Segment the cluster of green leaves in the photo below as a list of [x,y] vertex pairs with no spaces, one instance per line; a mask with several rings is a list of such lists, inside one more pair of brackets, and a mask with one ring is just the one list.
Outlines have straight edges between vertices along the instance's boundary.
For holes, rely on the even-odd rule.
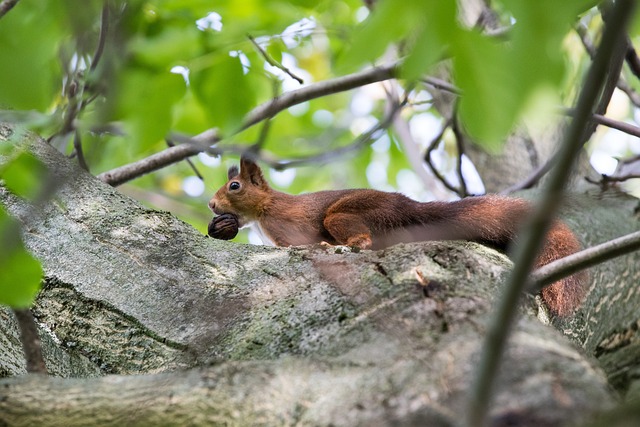
[[[16,308],[28,308],[39,291],[42,277],[42,269],[40,263],[25,248],[20,237],[20,224],[7,213],[0,204],[0,245],[2,249],[0,253],[0,303]],[[0,186],[11,192],[32,202],[36,201],[41,195],[42,184],[45,180],[46,171],[43,165],[31,155],[15,147],[7,141],[0,140]]]

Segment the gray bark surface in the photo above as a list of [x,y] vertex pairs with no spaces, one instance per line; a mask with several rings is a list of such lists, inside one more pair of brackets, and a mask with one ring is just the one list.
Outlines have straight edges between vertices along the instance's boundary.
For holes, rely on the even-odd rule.
[[[510,263],[506,257],[482,246],[464,242],[430,242],[397,246],[377,252],[339,253],[323,247],[277,248],[244,245],[210,239],[166,213],[149,210],[87,174],[42,141],[29,135],[31,149],[51,170],[60,189],[37,211],[0,186],[0,203],[23,224],[25,245],[44,263],[44,286],[33,310],[42,327],[48,367],[55,376],[24,375],[15,322],[0,313],[0,372],[8,377],[0,380],[0,425],[155,425],[451,425],[460,418],[482,343],[486,321]],[[604,374],[591,357],[598,342],[631,321],[622,315],[602,316],[597,308],[604,297],[626,306],[619,311],[629,314],[637,306],[640,296],[628,290],[623,299],[596,283],[614,279],[621,290],[638,273],[634,256],[594,274],[594,285],[584,309],[573,319],[556,323],[573,341],[537,319],[534,299],[526,298],[523,317],[516,325],[502,370],[491,415],[493,425],[562,425],[583,420],[614,405],[616,400]],[[613,210],[616,223],[628,221],[630,201],[618,198],[604,202],[602,210]],[[579,225],[593,229],[598,220]],[[614,302],[606,306],[613,311],[619,308]],[[594,241],[606,236],[595,233]]]

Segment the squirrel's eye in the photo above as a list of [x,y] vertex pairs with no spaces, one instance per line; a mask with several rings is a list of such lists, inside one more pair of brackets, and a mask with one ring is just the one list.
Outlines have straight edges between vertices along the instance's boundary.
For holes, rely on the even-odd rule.
[[229,184],[229,189],[232,190],[239,190],[241,186],[239,182],[235,181],[234,181]]

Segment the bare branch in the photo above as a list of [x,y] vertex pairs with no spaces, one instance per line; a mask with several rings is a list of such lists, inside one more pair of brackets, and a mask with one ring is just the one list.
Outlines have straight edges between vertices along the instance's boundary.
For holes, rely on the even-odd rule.
[[464,177],[462,171],[462,158],[464,154],[464,144],[463,146],[464,137],[462,132],[458,124],[457,118],[457,114],[455,112],[455,106],[454,111],[452,125],[451,127],[455,137],[456,143],[457,152],[456,165],[456,172],[460,184],[459,187],[459,196],[463,198],[469,195]]
[[79,131],[76,129],[73,133],[73,140],[74,150],[78,160],[79,165],[85,170],[89,172],[89,168],[86,162],[84,155]]
[[19,0],[4,0],[0,2],[0,18],[1,18],[5,15],[17,4]]
[[396,77],[398,64],[392,64],[373,68],[357,73],[308,85],[300,89],[288,92],[280,96],[257,107],[247,114],[243,122],[241,130],[248,128],[267,118],[273,117],[278,113],[292,106],[317,98],[349,90],[372,83],[391,79]]
[[440,131],[432,140],[424,154],[424,160],[427,165],[429,169],[440,182],[449,190],[461,196],[462,190],[449,182],[440,171],[436,168],[431,159],[431,154],[439,144],[443,136],[446,131],[452,124],[453,118],[448,118],[443,124]]
[[401,102],[397,103],[391,107],[385,118],[354,140],[351,144],[332,150],[323,152],[319,154],[302,158],[287,160],[275,160],[267,158],[263,156],[256,157],[276,170],[282,170],[288,168],[295,167],[311,163],[327,163],[348,153],[357,151],[379,137],[380,133],[387,129],[391,125],[401,109],[407,104],[406,98]]
[[427,84],[437,89],[452,93],[459,96],[462,95],[462,91],[458,88],[450,83],[444,80],[432,77],[425,77],[422,81]]
[[626,39],[628,48],[626,54],[625,59],[632,73],[638,78],[640,78],[640,59],[635,49],[629,36],[627,35]]
[[[117,186],[136,178],[187,158],[202,152],[210,152],[215,155],[220,153],[211,151],[210,146],[220,140],[215,130],[209,130],[189,139],[189,143],[182,143],[173,147],[168,148],[160,152],[135,162],[103,173],[96,177],[109,185]],[[181,142],[186,139],[175,134],[170,137],[170,139]]]
[[551,156],[543,165],[539,167],[534,171],[526,178],[520,182],[513,185],[500,192],[506,195],[520,190],[527,189],[531,188],[539,182],[542,177],[548,173],[551,169],[555,161],[555,156]]
[[47,370],[42,353],[41,343],[34,317],[29,309],[14,309],[13,311],[19,326],[20,332],[20,338],[24,351],[27,365],[26,368],[28,373],[41,373],[46,374]]
[[106,38],[108,33],[109,25],[109,4],[108,0],[105,0],[102,11],[100,32],[98,41],[98,45],[91,61],[90,70],[93,71],[95,70],[102,56],[106,42]]
[[[590,121],[597,124],[601,124],[628,134],[640,138],[640,127],[624,122],[612,119],[603,115],[599,114],[593,114],[590,119]],[[570,109],[562,109],[563,113],[569,116],[573,116],[576,110]]]
[[[397,64],[394,64],[373,68],[357,73],[309,85],[294,91],[288,92],[257,107],[247,114],[239,131],[246,129],[264,120],[272,117],[289,107],[320,97],[356,88],[364,85],[394,78],[397,73]],[[180,161],[201,152],[209,152],[213,154],[219,154],[222,150],[213,150],[209,147],[222,139],[216,129],[209,129],[191,138],[187,138],[190,143],[187,147],[175,146],[133,163],[99,174],[98,178],[114,187],[143,175]],[[173,133],[169,138],[176,141],[186,139]]]
[[547,285],[584,269],[601,263],[622,255],[630,253],[640,249],[640,231],[638,231],[586,249],[548,264],[534,271],[531,275],[529,281],[529,288],[530,292],[535,293],[539,292],[543,287]]

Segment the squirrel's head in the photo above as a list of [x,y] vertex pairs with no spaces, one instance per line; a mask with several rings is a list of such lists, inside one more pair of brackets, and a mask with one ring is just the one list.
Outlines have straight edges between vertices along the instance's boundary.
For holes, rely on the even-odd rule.
[[254,161],[244,156],[241,159],[240,169],[236,166],[232,166],[228,171],[228,182],[217,191],[209,203],[210,209],[217,215],[228,213],[237,216],[240,228],[241,227],[258,218],[263,208],[269,197],[270,188],[263,176],[260,168]]

